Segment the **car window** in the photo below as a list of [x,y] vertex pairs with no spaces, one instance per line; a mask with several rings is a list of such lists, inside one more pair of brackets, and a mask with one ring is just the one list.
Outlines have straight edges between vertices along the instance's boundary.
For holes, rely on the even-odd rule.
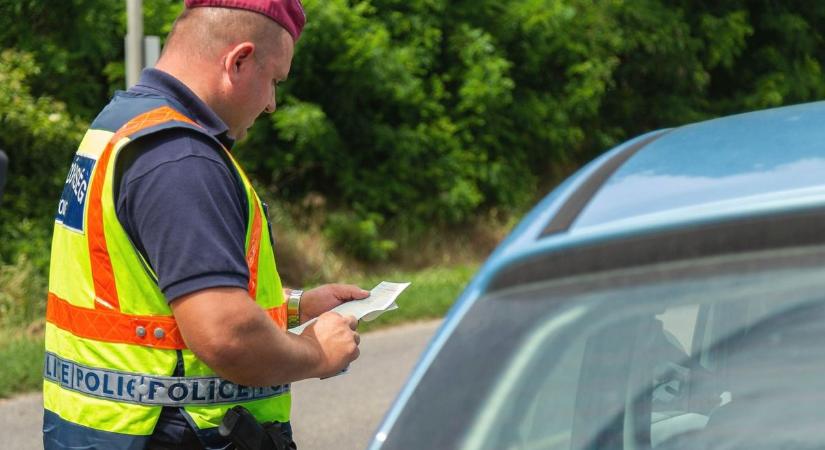
[[[825,269],[809,263],[796,267],[750,267],[721,274],[703,268],[698,275],[670,279],[657,277],[650,282],[608,285],[594,278],[589,281],[595,288],[559,300],[558,283],[513,292],[512,297],[532,297],[532,302],[563,303],[566,308],[550,308],[525,329],[524,337],[515,340],[507,355],[500,355],[501,369],[486,388],[475,392],[481,399],[472,413],[459,447],[466,449],[629,449],[818,449],[825,438],[821,425],[825,417],[825,319]],[[690,264],[717,264],[714,260]]]

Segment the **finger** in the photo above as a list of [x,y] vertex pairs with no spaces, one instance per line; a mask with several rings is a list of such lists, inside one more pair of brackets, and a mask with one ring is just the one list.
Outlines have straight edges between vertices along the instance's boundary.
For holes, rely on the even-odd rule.
[[370,295],[370,291],[361,288],[357,286],[352,286],[352,287],[355,291],[355,297],[359,299],[362,299],[367,297]]
[[359,287],[355,285],[342,284],[334,285],[335,289],[336,295],[340,300],[345,301],[356,299],[362,299],[368,297],[370,294],[370,292]]
[[358,320],[355,316],[349,315],[343,317],[348,320],[349,327],[353,330],[357,330]]
[[354,340],[356,344],[356,345],[360,345],[360,337],[359,333],[355,332],[354,335]]

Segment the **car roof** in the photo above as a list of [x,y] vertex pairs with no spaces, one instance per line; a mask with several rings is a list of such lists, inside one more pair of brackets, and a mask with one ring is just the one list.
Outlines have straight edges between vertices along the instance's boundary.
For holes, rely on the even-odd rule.
[[[639,238],[676,230],[705,229],[743,248],[742,240],[763,240],[769,245],[767,234],[772,234],[776,245],[787,245],[786,235],[801,230],[810,235],[810,227],[825,226],[825,214],[815,220],[804,213],[825,210],[825,101],[736,115],[649,133],[630,140],[607,152],[582,168],[556,188],[533,208],[491,255],[455,303],[384,420],[370,448],[378,449],[422,376],[460,320],[477,300],[496,286],[503,276],[517,279],[529,275],[530,267],[541,265],[544,271],[569,264],[565,251],[597,247],[625,239],[637,246]],[[783,233],[761,232],[776,229],[776,222],[760,222],[754,218],[783,216],[794,217],[788,224],[778,224]],[[736,240],[737,227],[744,220],[764,228]],[[684,238],[686,251],[697,234]],[[554,261],[547,256],[562,255]],[[585,260],[597,259],[591,253]],[[619,253],[614,246],[608,253]]]
[[623,220],[700,206],[705,206],[694,213],[712,215],[744,203],[762,202],[768,198],[790,199],[807,193],[812,189],[821,190],[825,184],[825,101],[737,115],[684,126],[662,134],[639,150],[609,177],[575,222],[573,229],[595,226],[613,221]]
[[581,169],[541,201],[492,255],[502,263],[501,256],[544,251],[549,247],[577,245],[580,241],[730,219],[736,217],[825,205],[825,101],[735,115],[645,134],[620,145],[604,154]]

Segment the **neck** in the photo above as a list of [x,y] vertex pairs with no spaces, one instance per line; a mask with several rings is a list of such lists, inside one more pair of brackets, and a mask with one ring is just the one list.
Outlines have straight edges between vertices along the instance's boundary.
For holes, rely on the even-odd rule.
[[165,55],[157,63],[155,68],[171,75],[177,79],[185,85],[220,117],[223,119],[221,112],[222,109],[219,94],[213,86],[218,84],[210,78],[209,72],[190,63],[190,61],[184,61],[176,60],[173,56]]

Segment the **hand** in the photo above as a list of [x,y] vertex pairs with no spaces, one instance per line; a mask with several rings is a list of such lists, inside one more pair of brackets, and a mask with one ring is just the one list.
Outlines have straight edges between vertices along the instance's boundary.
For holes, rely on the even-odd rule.
[[303,323],[324,313],[348,301],[366,298],[370,292],[353,285],[337,284],[327,284],[304,292],[300,304],[300,322]]
[[321,378],[332,376],[338,373],[359,357],[360,353],[358,346],[360,342],[360,337],[356,331],[358,320],[353,316],[343,316],[335,312],[327,312],[320,315],[315,323],[306,328],[300,337],[308,338],[315,346],[320,355],[319,376]]

